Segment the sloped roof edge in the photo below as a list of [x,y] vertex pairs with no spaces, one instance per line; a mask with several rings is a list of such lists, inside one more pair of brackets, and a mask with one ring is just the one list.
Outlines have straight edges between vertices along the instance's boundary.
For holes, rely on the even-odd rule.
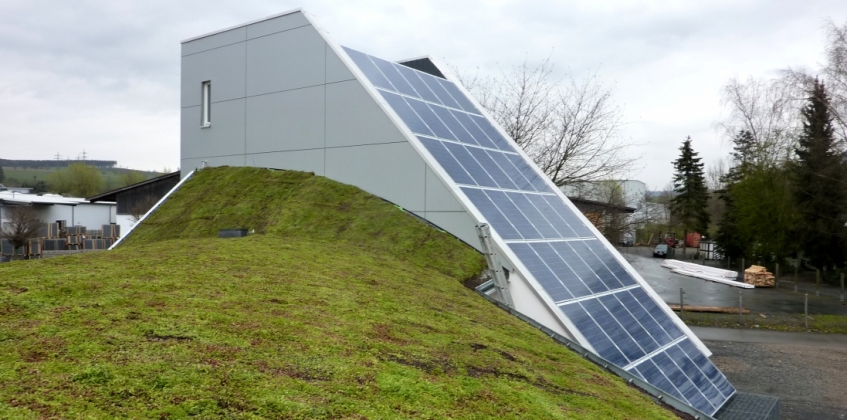
[[116,197],[110,197],[121,192],[129,190],[145,185],[173,177],[180,177],[180,171],[173,172],[163,175],[134,184],[106,192],[86,198],[89,202],[104,201],[116,201]]

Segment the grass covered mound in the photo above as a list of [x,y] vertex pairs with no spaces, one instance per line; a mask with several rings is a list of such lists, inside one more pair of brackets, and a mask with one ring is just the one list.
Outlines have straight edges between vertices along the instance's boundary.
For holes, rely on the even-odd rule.
[[[359,206],[404,233],[359,226],[356,215],[344,215],[333,200],[327,209],[342,215],[319,215],[318,205],[267,198],[269,202],[299,210],[273,212],[272,222],[299,212],[334,228],[344,216],[349,228],[322,235],[315,223],[304,222],[308,235],[277,222],[265,223],[261,233],[245,238],[196,240],[205,222],[196,222],[198,209],[185,209],[171,220],[186,220],[195,226],[172,235],[191,237],[156,241],[149,231],[168,228],[163,216],[178,213],[171,207],[192,196],[196,183],[217,181],[211,177],[188,181],[185,193],[168,202],[154,219],[160,223],[114,251],[0,265],[0,418],[598,418],[674,418],[643,394],[561,346],[537,330],[493,306],[460,284],[462,278],[480,267],[478,253],[386,203],[363,198],[360,191],[351,194],[351,207]],[[433,257],[448,252],[459,262],[422,261],[400,241],[419,246]],[[222,217],[208,210],[210,220],[241,217],[221,206]],[[327,180],[299,175],[303,181],[330,184]],[[357,231],[373,236],[373,242],[352,234]],[[424,227],[434,232],[421,243]],[[224,181],[230,170],[219,170]]]
[[122,246],[179,238],[216,238],[219,229],[246,228],[258,233],[282,237],[288,242],[304,238],[350,242],[360,247],[392,255],[400,260],[427,265],[452,276],[469,276],[479,273],[484,265],[484,259],[459,240],[420,221],[393,205],[354,186],[339,183],[310,173],[295,171],[281,171],[244,167],[219,167],[200,170],[129,236]]

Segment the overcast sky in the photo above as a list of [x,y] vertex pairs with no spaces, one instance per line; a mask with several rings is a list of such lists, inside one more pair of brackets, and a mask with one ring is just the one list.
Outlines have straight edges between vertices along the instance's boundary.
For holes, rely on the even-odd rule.
[[0,159],[49,159],[57,155],[75,158],[84,151],[90,159],[117,160],[121,167],[156,170],[179,166],[179,108],[180,40],[302,6],[339,43],[391,60],[427,55],[439,57],[460,70],[495,74],[526,59],[535,64],[550,55],[560,78],[569,70],[578,80],[596,72],[603,83],[615,86],[614,100],[624,109],[626,136],[640,145],[630,151],[643,157],[632,176],[656,190],[668,184],[680,143],[690,134],[695,149],[708,164],[726,155],[729,148],[714,124],[727,114],[720,104],[720,87],[731,77],[769,77],[789,66],[816,69],[823,59],[825,19],[841,24],[847,21],[847,0],[670,1],[446,1],[299,1],[86,1],[0,0]]

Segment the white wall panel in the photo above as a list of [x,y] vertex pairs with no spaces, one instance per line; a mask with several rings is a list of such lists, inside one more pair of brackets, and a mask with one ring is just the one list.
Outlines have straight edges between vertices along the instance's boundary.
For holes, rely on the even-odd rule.
[[231,155],[238,154],[244,154],[245,128],[245,99],[230,101],[212,104],[211,112],[211,127],[200,128],[199,107],[182,108],[181,113],[181,155],[182,159]]
[[424,193],[425,163],[408,142],[400,143],[334,148],[326,148],[326,176],[337,181],[357,186],[373,194],[391,201],[410,211],[422,211],[424,207]]
[[245,97],[245,67],[246,47],[245,42],[235,44],[184,57],[182,61],[181,82],[181,107],[201,105],[201,84],[205,81],[211,81],[212,87],[211,99],[213,103]]
[[324,122],[325,118],[325,86],[319,86],[306,88],[247,98],[247,114],[246,118],[247,138],[246,153],[266,152],[323,148],[325,144]]
[[111,219],[112,210],[116,205],[100,204],[80,204],[75,206],[65,205],[37,206],[33,207],[37,215],[45,222],[52,223],[58,220],[66,220],[69,225],[76,225],[83,226],[93,230],[98,230],[102,228],[102,225],[111,223]]
[[337,83],[326,85],[326,137],[327,147],[358,145],[398,142],[408,142],[404,136],[357,80]]
[[306,26],[247,41],[247,95],[251,96],[300,88],[319,85],[325,83],[325,43],[313,26]]
[[181,45],[182,56],[193,54],[241,42],[246,40],[247,29],[244,27],[240,27],[191,41]]
[[40,218],[44,221],[52,224],[58,220],[65,220],[69,226],[74,224],[74,216],[75,212],[74,206],[60,205],[52,205],[50,206],[34,206],[34,209]]
[[568,338],[575,341],[574,337],[564,328],[559,320],[551,312],[548,306],[538,296],[534,288],[527,283],[525,279],[517,273],[512,271],[509,278],[509,290],[517,311],[529,317],[539,323]]
[[453,211],[464,212],[465,210],[453,194],[430,168],[426,168],[426,206],[425,210],[428,212],[437,211]]
[[133,216],[127,215],[118,215],[116,220],[116,224],[120,226],[120,231],[122,235],[129,231],[136,223]]
[[246,156],[247,166],[279,169],[296,170],[315,173],[317,175],[324,175],[324,157],[325,153],[324,149],[314,149],[316,150],[294,151],[254,154],[250,154]]
[[477,249],[480,249],[479,239],[475,228],[476,223],[468,213],[464,211],[458,212],[431,212],[427,211],[423,217],[442,229],[452,234]]
[[74,217],[76,225],[86,226],[89,229],[101,229],[103,224],[109,224],[111,221],[111,211],[112,205],[90,204],[81,204],[74,207]]
[[334,83],[348,80],[352,80],[356,77],[352,73],[331,48],[327,44],[326,49],[326,83]]
[[247,26],[247,39],[251,39],[268,35],[308,25],[310,24],[302,12],[296,12],[287,15],[281,16],[271,19],[261,21]]

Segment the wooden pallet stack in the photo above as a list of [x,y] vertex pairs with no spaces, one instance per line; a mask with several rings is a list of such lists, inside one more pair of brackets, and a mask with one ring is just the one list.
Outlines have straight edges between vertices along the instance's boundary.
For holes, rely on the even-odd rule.
[[26,252],[29,258],[41,257],[43,252],[44,244],[42,238],[33,238],[28,241],[27,246]]
[[751,284],[757,287],[774,287],[775,283],[775,278],[773,274],[767,271],[765,267],[753,265],[744,271],[744,283]]
[[116,224],[111,224],[107,225],[102,225],[102,237],[106,242],[106,248],[110,247],[120,236],[120,226]]
[[66,239],[63,239],[63,230],[65,227],[65,221],[60,220],[53,223],[45,223],[42,234],[42,247],[44,251],[53,251],[64,250],[66,246]]
[[66,245],[67,249],[83,249],[83,240],[85,239],[86,229],[84,226],[68,226],[66,230],[67,234],[67,241]]

